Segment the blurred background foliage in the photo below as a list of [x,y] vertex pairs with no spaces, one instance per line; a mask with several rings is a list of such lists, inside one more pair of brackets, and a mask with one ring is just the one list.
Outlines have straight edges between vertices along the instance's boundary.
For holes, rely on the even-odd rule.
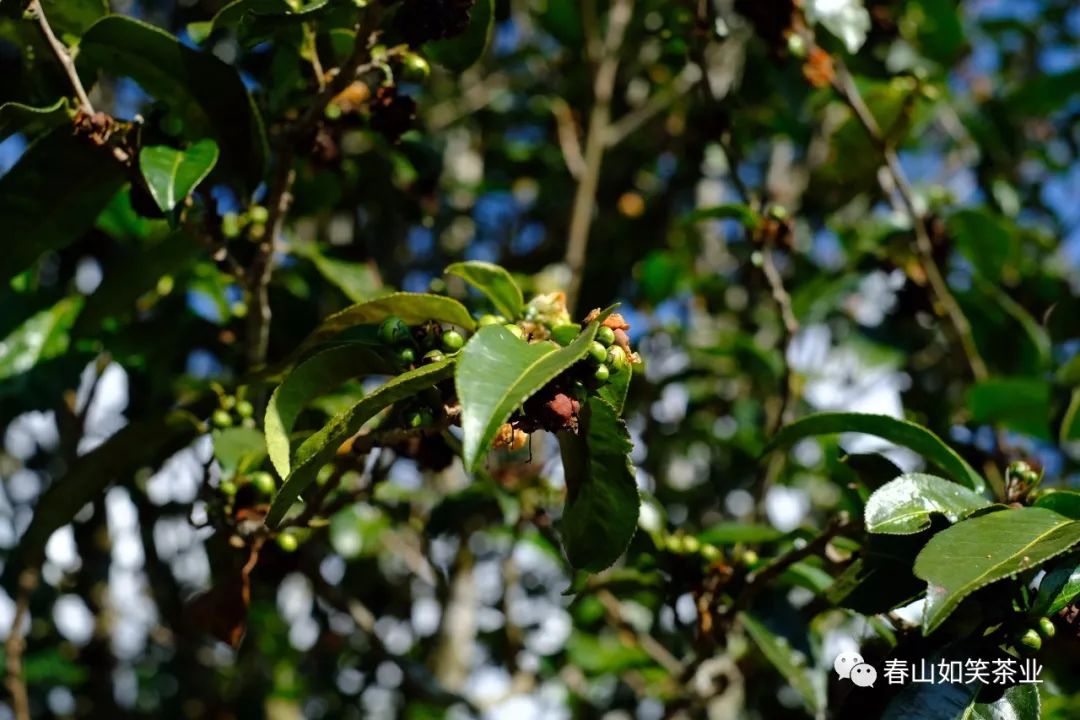
[[[761,460],[766,441],[780,425],[814,410],[850,410],[909,418],[935,431],[1000,489],[1006,463],[1023,457],[1043,467],[1047,486],[1070,486],[1080,478],[1080,8],[1067,0],[806,0],[792,4],[717,0],[496,0],[488,47],[475,65],[452,69],[459,48],[421,47],[432,68],[399,56],[363,75],[365,89],[335,97],[307,148],[288,157],[296,174],[267,292],[273,316],[264,360],[281,361],[326,314],[390,289],[467,293],[442,267],[461,258],[502,263],[531,292],[570,291],[579,317],[616,299],[647,366],[631,387],[628,416],[643,503],[641,528],[620,567],[591,579],[573,578],[550,531],[563,486],[557,453],[538,435],[527,457],[503,458],[471,480],[456,465],[434,473],[388,450],[371,461],[372,483],[354,487],[339,513],[290,549],[268,544],[251,575],[245,639],[235,648],[214,638],[237,630],[236,612],[213,598],[246,559],[207,523],[219,474],[242,462],[209,437],[160,425],[163,411],[212,393],[232,398],[250,366],[252,297],[231,266],[252,267],[273,224],[272,196],[283,124],[301,115],[316,89],[312,56],[328,69],[346,61],[351,26],[332,13],[308,24],[221,20],[217,0],[112,0],[111,11],[148,22],[236,68],[267,128],[270,173],[250,172],[246,106],[221,103],[235,136],[179,226],[146,210],[145,190],[93,170],[101,159],[66,149],[53,164],[19,165],[47,116],[30,122],[0,112],[0,209],[8,218],[0,295],[1,547],[12,549],[30,524],[38,497],[104,441],[117,461],[91,471],[112,485],[46,540],[40,584],[18,615],[13,582],[0,597],[0,634],[25,633],[24,674],[35,717],[639,717],[872,717],[830,673],[836,652],[894,645],[904,623],[834,608],[825,592],[850,561],[854,540],[794,563],[755,594],[754,619],[711,633],[715,581],[810,540],[844,511],[859,515],[866,490],[923,463],[918,455],[862,434],[808,440]],[[142,140],[180,146],[198,119],[184,112],[186,92],[228,95],[228,80],[209,66],[186,80],[192,87],[162,94],[128,57],[131,78],[115,69],[104,32],[82,40],[107,7],[92,0],[43,1],[60,40],[74,47],[95,107],[122,121],[142,116]],[[31,24],[5,0],[0,21],[0,100],[45,108],[70,93],[63,73]],[[1066,639],[1047,662],[1043,716],[1075,717],[1080,687],[1074,647]],[[357,383],[321,400],[304,418],[313,427],[366,389]],[[386,46],[400,42],[431,7],[408,1],[413,19],[387,28]],[[40,247],[68,221],[78,226],[75,241]],[[393,92],[371,99],[386,74]],[[104,209],[80,186],[89,177]]]

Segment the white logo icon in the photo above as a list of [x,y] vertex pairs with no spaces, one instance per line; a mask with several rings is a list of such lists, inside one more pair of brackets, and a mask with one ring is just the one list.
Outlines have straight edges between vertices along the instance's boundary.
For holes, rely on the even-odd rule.
[[860,654],[852,652],[838,654],[834,662],[834,668],[840,679],[850,679],[852,669],[857,666],[865,664]]
[[877,678],[877,673],[875,668],[864,662],[853,667],[850,672],[850,678],[853,683],[860,687],[872,687]]

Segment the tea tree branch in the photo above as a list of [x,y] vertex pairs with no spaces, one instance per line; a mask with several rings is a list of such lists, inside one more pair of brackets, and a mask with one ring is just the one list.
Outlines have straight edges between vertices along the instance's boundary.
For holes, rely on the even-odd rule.
[[72,56],[65,45],[57,38],[48,21],[39,0],[32,0],[27,9],[29,13],[33,16],[40,31],[55,56],[62,65],[79,103],[80,109],[87,114],[93,115],[95,110],[78,76]]

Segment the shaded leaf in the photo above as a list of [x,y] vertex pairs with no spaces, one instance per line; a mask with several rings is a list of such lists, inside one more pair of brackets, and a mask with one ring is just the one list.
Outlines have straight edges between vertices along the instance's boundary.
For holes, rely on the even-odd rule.
[[485,52],[492,36],[494,24],[494,0],[477,0],[471,9],[469,23],[465,31],[457,36],[427,43],[423,47],[423,52],[427,57],[451,71],[460,72],[475,64]]
[[367,374],[392,374],[395,370],[385,357],[368,347],[346,344],[319,352],[298,365],[273,392],[267,406],[264,422],[268,452],[275,469],[283,478],[288,476],[290,471],[290,434],[297,418],[305,406],[316,397],[333,389],[349,379]]
[[1039,720],[1041,715],[1039,685],[1030,683],[1013,685],[1006,690],[1001,698],[992,703],[976,703],[971,706],[970,713],[964,720]]
[[481,292],[490,301],[497,312],[509,320],[515,320],[520,317],[524,304],[524,298],[521,290],[508,272],[500,266],[490,263],[478,261],[466,261],[452,264],[446,268],[445,273],[460,277]]
[[1004,221],[983,210],[965,209],[952,214],[947,221],[947,230],[954,239],[958,250],[986,279],[996,282],[1000,281],[1007,263],[1014,262],[1016,245],[1010,232],[1004,225]]
[[746,205],[738,203],[730,203],[720,205],[700,208],[688,213],[680,219],[680,223],[685,226],[689,226],[705,220],[712,220],[729,219],[738,221],[749,229],[754,229],[760,224],[761,219],[758,213]]
[[751,524],[736,522],[721,522],[710,526],[696,536],[701,542],[719,546],[730,545],[742,543],[751,544],[774,542],[784,537],[785,533],[768,525],[760,524]]
[[967,403],[974,422],[989,424],[1000,423],[1013,430],[1042,439],[1049,440],[1050,383],[1037,378],[994,378],[979,382],[971,387],[968,394]]
[[743,612],[738,615],[740,622],[754,643],[771,664],[777,669],[791,687],[797,691],[810,714],[816,714],[824,705],[825,701],[823,684],[814,677],[812,669],[807,665],[807,657],[793,648],[787,640],[773,633],[765,624],[749,613]]
[[916,576],[928,582],[927,599],[923,625],[925,635],[935,630],[969,594],[991,583],[1032,568],[1066,551],[1080,541],[1080,523],[1047,509],[1038,507],[1026,507],[1018,509],[995,512],[962,521],[934,536],[918,556],[914,568]]
[[66,98],[61,98],[51,105],[44,107],[34,107],[16,102],[8,102],[0,105],[0,141],[16,133],[21,133],[31,138],[46,131],[50,130],[69,121],[68,110],[68,104]]
[[132,78],[151,96],[165,103],[184,123],[184,137],[195,140],[212,137],[221,149],[221,167],[253,188],[262,178],[267,154],[265,130],[259,113],[236,69],[209,53],[197,51],[182,44],[176,37],[156,27],[125,16],[111,15],[100,20],[89,29],[81,41],[77,60],[80,73],[91,74],[100,70],[115,76]]
[[932,513],[939,513],[948,518],[950,522],[956,522],[974,511],[990,504],[984,497],[955,483],[935,476],[919,473],[909,473],[899,477],[876,490],[867,501],[865,511],[866,530],[875,533],[907,535],[917,533],[929,527]]
[[1052,616],[1074,601],[1080,593],[1080,559],[1074,554],[1064,557],[1058,566],[1052,569],[1042,578],[1035,598],[1029,611],[1030,616],[1036,618],[1046,616]]
[[460,403],[464,450],[463,459],[467,469],[473,469],[486,456],[499,428],[523,402],[572,365],[584,357],[596,333],[598,322],[593,322],[568,346],[561,348],[552,341],[528,343],[518,338],[502,326],[492,325],[480,329],[461,350],[455,380]]
[[344,412],[334,417],[328,424],[305,440],[297,450],[295,463],[290,474],[274,499],[266,520],[267,526],[276,527],[294,503],[314,480],[320,468],[333,458],[341,444],[358,432],[364,424],[387,406],[409,397],[450,377],[453,372],[454,358],[448,358],[442,361],[423,366],[394,377]]
[[29,371],[40,362],[66,353],[69,343],[69,332],[83,306],[83,299],[77,296],[63,299],[51,307],[41,311],[29,318],[0,342],[0,381]]
[[178,150],[168,146],[143,146],[139,156],[140,170],[152,197],[163,212],[169,213],[187,198],[194,188],[206,178],[217,163],[219,152],[217,144],[213,140],[204,139],[183,150]]
[[124,170],[104,149],[93,146],[74,136],[68,128],[60,127],[37,140],[10,171],[0,179],[0,224],[8,241],[0,258],[0,282],[28,268],[42,253],[65,247],[93,226],[96,217],[126,181]]
[[765,453],[793,444],[804,437],[851,432],[863,433],[876,436],[912,450],[922,455],[946,472],[955,481],[965,485],[980,493],[985,491],[985,482],[975,469],[931,431],[915,423],[883,415],[840,412],[822,412],[804,417],[782,428],[768,444]]
[[632,446],[626,427],[611,407],[601,399],[593,397],[584,404],[580,415],[581,431],[579,435],[566,432],[558,434],[567,490],[567,498],[559,528],[565,551],[572,567],[594,572],[607,568],[622,555],[636,531],[640,506],[640,498],[629,456]]
[[255,428],[231,427],[212,431],[212,436],[215,456],[226,476],[247,472],[257,467],[266,455],[267,447],[263,434]]
[[1035,503],[1035,506],[1051,510],[1074,520],[1080,520],[1080,492],[1068,490],[1053,490],[1039,496]]

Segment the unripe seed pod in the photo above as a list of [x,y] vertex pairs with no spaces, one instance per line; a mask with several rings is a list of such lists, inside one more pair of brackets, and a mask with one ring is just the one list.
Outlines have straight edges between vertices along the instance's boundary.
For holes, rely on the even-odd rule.
[[424,418],[422,414],[419,410],[409,410],[404,417],[404,421],[406,426],[411,429],[416,429],[424,426]]
[[744,565],[751,568],[756,565],[760,559],[758,555],[755,551],[749,550],[743,553],[742,560]]
[[572,324],[565,324],[556,326],[551,329],[551,335],[555,342],[562,346],[567,346],[577,337],[581,329],[578,325]]
[[405,347],[398,350],[397,349],[396,356],[399,362],[403,365],[411,365],[415,360],[415,351],[411,348]]
[[691,553],[696,553],[700,551],[702,546],[697,537],[691,536],[685,536],[683,543],[686,552]]
[[506,321],[498,315],[487,314],[480,317],[477,322],[478,326],[481,327],[498,324],[502,324]]
[[297,550],[299,545],[299,539],[294,535],[288,532],[277,535],[276,542],[283,551],[291,553]]
[[235,483],[230,480],[221,480],[218,487],[220,493],[228,497],[232,497],[236,495],[238,489]]
[[701,554],[703,558],[710,562],[714,562],[720,559],[722,556],[720,549],[714,545],[706,544],[701,547]]
[[444,353],[439,350],[432,350],[423,355],[422,362],[425,364],[429,364],[443,361],[445,357]]
[[276,482],[274,478],[270,473],[262,471],[257,471],[250,474],[248,479],[251,484],[260,495],[265,496],[272,496],[276,489]]
[[610,371],[606,365],[599,365],[594,372],[594,378],[601,383],[607,382],[610,376]]
[[233,426],[233,420],[231,415],[228,411],[219,408],[212,413],[212,421],[215,426],[219,428],[227,428]]
[[596,336],[596,340],[604,346],[611,346],[615,340],[615,334],[612,328],[605,326],[601,326],[597,331]]
[[625,352],[620,346],[613,346],[607,349],[606,363],[612,371],[617,373],[626,369],[629,363]]
[[411,341],[411,335],[408,327],[398,316],[389,316],[380,325],[378,333],[379,340],[385,344],[390,345],[400,345]]
[[464,337],[458,332],[454,330],[450,330],[443,333],[441,338],[443,349],[448,352],[455,352],[460,349],[464,344]]
[[1037,631],[1032,629],[1028,629],[1016,639],[1017,650],[1025,654],[1035,654],[1041,649],[1042,643],[1042,639]]
[[405,79],[418,81],[426,79],[430,74],[430,66],[426,60],[418,54],[411,52],[405,52],[402,58],[402,63],[404,71]]
[[603,363],[607,357],[607,349],[601,343],[594,341],[589,345],[588,355],[589,359],[598,364]]
[[511,323],[506,323],[503,327],[510,331],[516,338],[524,340],[524,332],[521,327],[515,324]]
[[1038,621],[1038,632],[1044,637],[1048,639],[1054,637],[1056,633],[1056,627],[1053,622],[1049,617],[1041,617]]
[[254,413],[254,409],[252,404],[245,400],[236,402],[236,412],[243,418],[250,418]]

